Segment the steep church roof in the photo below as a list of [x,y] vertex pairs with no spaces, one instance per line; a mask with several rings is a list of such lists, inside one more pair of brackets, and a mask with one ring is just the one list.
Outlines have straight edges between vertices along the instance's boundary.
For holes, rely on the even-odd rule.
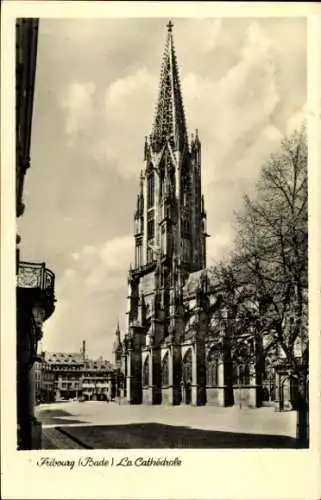
[[195,296],[196,292],[199,290],[209,293],[215,293],[218,289],[218,284],[214,274],[211,268],[206,268],[190,273],[183,288],[183,294],[185,298]]
[[174,44],[172,29],[173,26],[171,20],[167,26],[168,30],[162,65],[161,70],[159,95],[156,107],[156,112],[152,136],[153,141],[162,146],[169,137],[172,136],[177,149],[181,149],[187,142],[187,131],[181,91],[178,68]]

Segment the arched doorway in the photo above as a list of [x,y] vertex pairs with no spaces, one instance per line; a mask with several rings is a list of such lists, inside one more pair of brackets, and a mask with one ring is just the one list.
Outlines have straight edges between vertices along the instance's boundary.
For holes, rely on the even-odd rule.
[[182,364],[182,381],[181,385],[182,397],[182,402],[188,405],[192,403],[192,351],[190,348],[186,353],[183,359]]

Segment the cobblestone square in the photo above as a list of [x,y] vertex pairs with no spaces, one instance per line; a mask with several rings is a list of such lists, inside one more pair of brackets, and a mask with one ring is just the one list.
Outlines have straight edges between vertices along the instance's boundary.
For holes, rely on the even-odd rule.
[[272,407],[254,409],[233,407],[228,409],[210,406],[199,407],[183,406],[149,406],[145,405],[133,406],[99,402],[68,402],[37,406],[37,416],[43,425],[43,448],[53,447],[58,448],[81,448],[100,449],[117,448],[122,449],[157,448],[295,448],[296,412],[278,412]]

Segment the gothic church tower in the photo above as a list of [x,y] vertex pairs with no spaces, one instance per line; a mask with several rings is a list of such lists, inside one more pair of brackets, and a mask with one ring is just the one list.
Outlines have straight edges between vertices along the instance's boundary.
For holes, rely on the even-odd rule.
[[141,175],[140,186],[135,217],[135,228],[136,252],[135,267],[143,266],[152,262],[160,253],[160,259],[168,264],[176,260],[176,271],[180,270],[178,275],[180,286],[188,273],[206,267],[205,252],[205,240],[202,228],[205,215],[201,190],[201,145],[197,132],[189,147],[187,131],[171,23],[169,23],[167,37],[161,70],[159,95],[156,107],[156,113],[152,132],[145,141],[144,156],[145,165]]
[[[201,144],[197,133],[188,140],[188,136],[172,30],[173,26],[169,21],[167,36],[161,69],[159,94],[156,106],[156,112],[151,134],[145,139],[144,152],[144,165],[140,175],[137,205],[134,217],[135,259],[134,268],[129,270],[128,285],[128,332],[124,338],[123,355],[126,359],[126,392],[129,403],[140,403],[143,399],[143,386],[151,388],[148,397],[151,403],[157,402],[158,397],[160,354],[162,343],[169,340],[174,344],[178,344],[183,333],[184,323],[184,315],[182,303],[182,289],[189,273],[206,268],[206,216],[201,188]],[[148,355],[151,360],[146,367],[143,363]]]

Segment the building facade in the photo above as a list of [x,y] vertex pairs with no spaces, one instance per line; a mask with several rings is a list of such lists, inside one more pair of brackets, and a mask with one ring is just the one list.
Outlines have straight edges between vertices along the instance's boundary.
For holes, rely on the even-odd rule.
[[103,359],[102,357],[96,360],[90,359],[86,354],[86,345],[84,341],[80,353],[48,352],[43,352],[37,365],[37,381],[36,392],[37,402],[49,402],[73,399],[84,400],[101,400],[108,401],[113,400],[116,395],[115,386],[115,378],[114,369],[109,361]]
[[[222,328],[219,290],[213,272],[206,268],[206,213],[201,181],[202,167],[201,142],[197,129],[189,138],[187,130],[171,22],[167,25],[168,31],[161,69],[159,94],[151,136],[145,138],[143,168],[140,174],[136,209],[134,216],[135,261],[128,274],[128,327],[123,339],[117,326],[114,348],[115,362],[120,374],[119,387],[123,399],[131,404],[185,404],[200,405],[209,404],[227,406],[234,404],[255,407],[265,404],[275,404],[279,397],[279,379],[273,364],[270,368],[263,365],[260,356],[262,348],[248,331],[241,340],[242,353],[230,347],[233,328],[226,311],[227,328]],[[290,402],[290,394],[286,388],[284,399]]]
[[[17,315],[17,393],[18,449],[30,449],[41,448],[41,425],[34,416],[35,396],[35,381],[34,364],[37,358],[37,345],[42,336],[42,324],[53,314],[55,301],[54,294],[54,273],[43,263],[37,263],[22,261],[20,257],[20,238],[17,234],[16,261],[17,287],[16,307]],[[30,149],[37,53],[38,33],[38,19],[18,19],[16,23],[16,177],[16,218],[22,217],[24,211],[23,190],[25,176],[30,166]]]

